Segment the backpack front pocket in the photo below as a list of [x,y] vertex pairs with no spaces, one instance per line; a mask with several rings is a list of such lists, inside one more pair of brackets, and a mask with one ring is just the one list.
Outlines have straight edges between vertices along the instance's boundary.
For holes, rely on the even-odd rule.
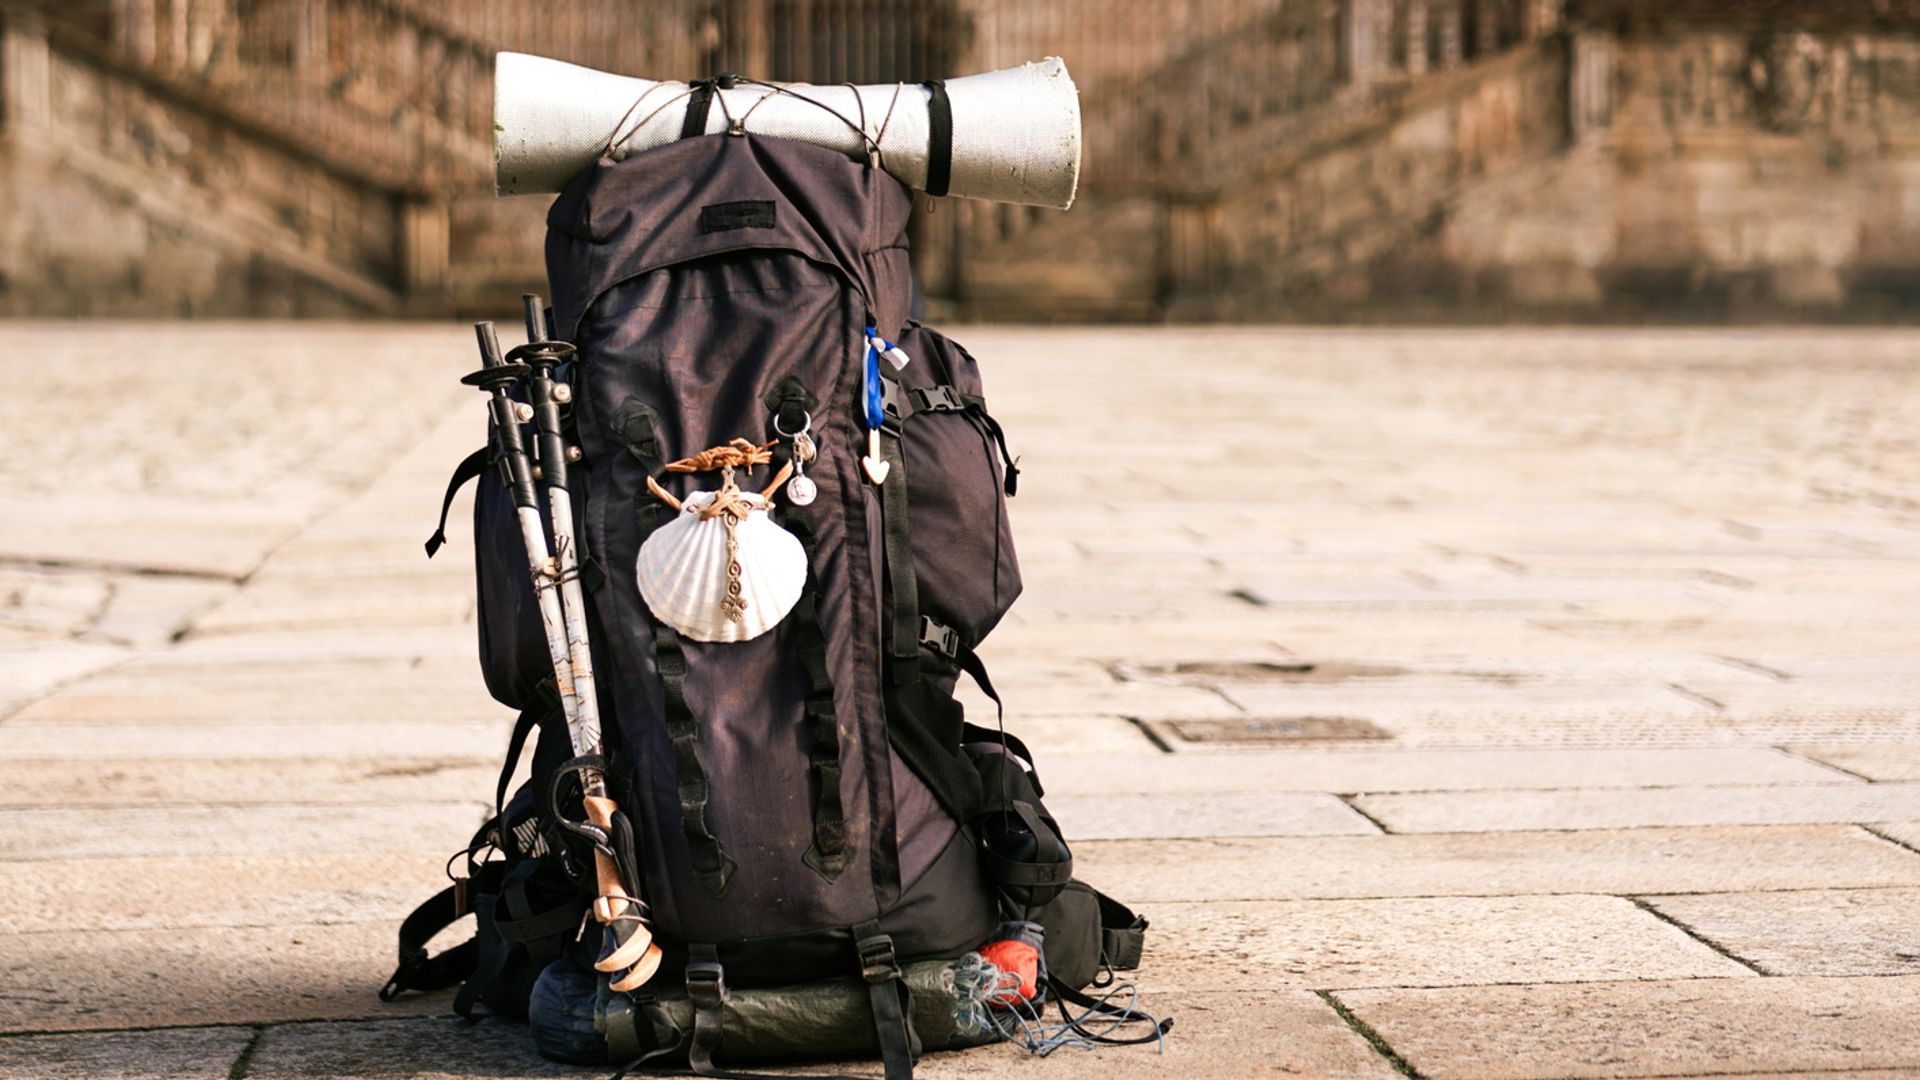
[[969,647],[975,646],[994,628],[1022,590],[1006,503],[1018,473],[1005,452],[1004,436],[987,410],[976,362],[956,343],[928,327],[910,326],[898,343],[911,359],[895,376],[892,404],[901,415],[903,455],[906,463],[911,545],[921,614],[955,631]]

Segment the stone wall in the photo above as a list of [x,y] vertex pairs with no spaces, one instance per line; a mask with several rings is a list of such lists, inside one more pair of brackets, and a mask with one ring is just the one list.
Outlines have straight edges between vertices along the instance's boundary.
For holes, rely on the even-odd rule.
[[1502,308],[1624,316],[1890,316],[1920,314],[1920,40],[1909,34],[1844,27],[1797,33],[1760,26],[1722,27],[1667,27],[1659,35],[1588,29],[1573,40],[1569,76],[1573,145],[1551,166],[1492,178],[1465,193],[1426,255],[1480,286],[1469,299]]
[[1249,179],[1215,196],[1170,200],[1163,209],[1164,304],[1175,316],[1306,319],[1902,319],[1920,315],[1920,36],[1871,22],[1815,21],[1713,18],[1703,9],[1687,20],[1586,23],[1534,47],[1429,79],[1343,119],[1336,107],[1303,116],[1291,150],[1273,156]]
[[1472,287],[1461,280],[1474,271],[1433,257],[1426,249],[1448,221],[1456,202],[1491,179],[1519,174],[1557,157],[1567,143],[1565,44],[1554,38],[1454,72],[1439,74],[1356,115],[1330,109],[1322,126],[1303,116],[1294,147],[1267,160],[1247,178],[1214,197],[1175,201],[1165,209],[1169,303],[1173,315],[1197,318],[1345,318],[1414,297],[1446,303]]
[[386,192],[324,168],[269,138],[239,130],[218,114],[66,46],[31,20],[11,15],[0,32],[0,311],[36,315],[323,314],[392,309],[403,266],[396,236],[407,209]]

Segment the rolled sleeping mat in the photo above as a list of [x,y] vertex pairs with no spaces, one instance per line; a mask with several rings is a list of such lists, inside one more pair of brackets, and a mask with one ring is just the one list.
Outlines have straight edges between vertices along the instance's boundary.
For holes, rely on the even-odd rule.
[[[652,992],[644,1005],[608,988],[608,978],[563,958],[548,965],[536,981],[528,1006],[529,1023],[538,1052],[550,1060],[583,1065],[620,1064],[658,1046],[683,1047],[694,1026],[694,1008],[681,986],[666,985]],[[777,987],[732,988],[725,1001],[720,1058],[736,1062],[790,1061],[795,1059],[877,1055],[877,1042],[869,988],[856,977]],[[989,1000],[1006,989],[999,970],[974,953],[955,960],[931,960],[906,964],[902,970],[913,1034],[926,1050],[962,1049],[998,1041],[1004,1037],[990,1015]]]
[[1078,94],[1063,62],[1057,58],[934,84],[839,85],[769,84],[739,80],[731,88],[695,90],[692,84],[627,77],[527,54],[500,52],[496,58],[494,112],[496,188],[500,195],[554,193],[605,153],[618,160],[681,138],[695,97],[711,95],[702,134],[738,130],[805,141],[866,161],[877,145],[877,164],[907,186],[932,193],[1066,209],[1074,199],[1080,163],[1081,133]]

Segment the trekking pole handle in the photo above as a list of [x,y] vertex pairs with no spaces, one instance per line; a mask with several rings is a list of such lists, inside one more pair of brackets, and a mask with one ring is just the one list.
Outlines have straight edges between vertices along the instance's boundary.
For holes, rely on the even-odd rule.
[[462,382],[479,387],[490,394],[489,406],[494,432],[507,473],[507,480],[516,508],[537,510],[538,500],[530,463],[521,437],[519,405],[507,395],[507,386],[528,373],[527,365],[508,362],[502,354],[493,324],[489,320],[475,323],[476,338],[483,362],[481,369],[463,378]]
[[537,294],[527,293],[522,296],[526,328],[529,342],[541,342],[547,340],[548,330],[545,315],[545,305]]
[[535,421],[540,477],[550,488],[568,489],[567,450],[563,437],[559,405],[569,399],[569,391],[553,383],[552,369],[574,349],[569,343],[548,341],[544,303],[536,294],[522,294],[528,343],[514,350],[512,357],[530,367],[528,386]]

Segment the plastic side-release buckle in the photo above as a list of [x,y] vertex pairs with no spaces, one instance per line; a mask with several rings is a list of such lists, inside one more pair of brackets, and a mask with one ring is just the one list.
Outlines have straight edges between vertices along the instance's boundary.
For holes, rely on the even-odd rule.
[[970,405],[952,385],[941,384],[912,390],[910,394],[915,412],[962,412]]
[[904,392],[898,383],[889,378],[881,378],[881,389],[883,420],[882,427],[891,433],[898,435],[903,428],[905,420],[918,411],[910,395]]
[[919,630],[919,644],[932,649],[950,660],[957,657],[961,644],[960,636],[956,630],[939,623],[926,616],[921,616]]

